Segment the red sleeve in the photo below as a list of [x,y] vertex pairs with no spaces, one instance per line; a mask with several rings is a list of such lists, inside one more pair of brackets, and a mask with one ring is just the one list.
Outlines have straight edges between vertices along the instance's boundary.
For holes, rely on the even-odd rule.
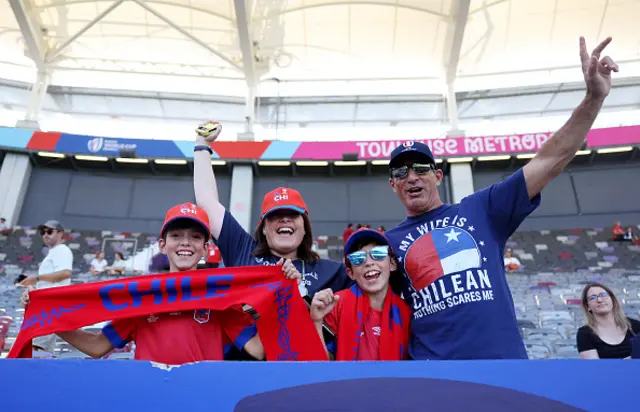
[[340,314],[342,310],[342,295],[341,298],[336,304],[332,311],[327,314],[324,319],[325,324],[331,329],[337,338],[338,333],[339,321]]
[[107,338],[114,348],[123,348],[129,341],[135,341],[138,321],[139,318],[126,318],[114,321],[105,326],[102,330],[102,332]]
[[234,307],[218,313],[220,324],[225,334],[238,350],[242,350],[248,341],[257,334],[257,329],[255,323],[250,315],[244,312],[241,307]]
[[[337,352],[337,343],[339,339],[339,332],[338,334],[340,316],[343,306],[343,295],[341,298],[336,304],[332,311],[327,314],[324,319],[325,324],[334,334],[334,340],[326,343],[327,350],[336,356]],[[336,295],[342,295],[341,292]]]

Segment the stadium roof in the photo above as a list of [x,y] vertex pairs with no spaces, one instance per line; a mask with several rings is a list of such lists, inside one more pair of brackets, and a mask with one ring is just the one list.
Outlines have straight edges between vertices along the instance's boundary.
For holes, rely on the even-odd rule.
[[[370,1],[290,0],[9,0],[0,4],[0,59],[3,75],[19,81],[34,75],[35,70],[25,71],[24,66],[53,70],[52,84],[104,87],[108,82],[103,73],[137,73],[154,77],[153,89],[162,89],[167,78],[202,80],[225,79],[223,94],[241,94],[258,79],[321,84],[321,80],[384,79],[395,94],[416,89],[416,81],[430,88],[439,84],[444,94],[447,84],[456,79],[456,90],[469,90],[501,86],[528,85],[580,80],[578,49],[578,35],[585,35],[590,49],[608,35],[615,38],[607,51],[624,66],[620,76],[640,74],[640,31],[633,29],[640,14],[640,0],[377,0]],[[121,74],[110,80],[145,87],[139,80],[127,83]],[[212,83],[201,83],[201,87],[211,87]]]

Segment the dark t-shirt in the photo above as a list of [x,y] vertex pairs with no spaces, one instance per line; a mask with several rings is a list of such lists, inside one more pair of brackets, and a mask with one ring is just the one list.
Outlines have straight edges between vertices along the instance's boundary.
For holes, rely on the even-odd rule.
[[629,318],[633,331],[628,331],[623,341],[619,344],[615,345],[611,345],[605,342],[587,325],[580,327],[577,333],[577,344],[578,352],[582,352],[590,350],[596,349],[600,359],[621,359],[631,356],[631,351],[632,347],[631,342],[632,335],[640,333],[640,321]]
[[[242,228],[232,214],[226,211],[224,216],[223,225],[217,242],[225,267],[242,266],[251,266],[262,265],[267,266],[276,265],[280,258],[274,255],[259,257],[253,256],[252,252],[257,246],[256,240]],[[321,258],[314,262],[304,263],[297,259],[292,262],[301,274],[308,294],[311,298],[318,291],[329,287],[335,292],[349,288],[354,282],[347,276],[345,264],[333,260]]]
[[487,359],[527,359],[527,353],[519,331],[511,292],[506,278],[503,260],[505,243],[526,217],[534,211],[540,203],[540,194],[530,200],[522,168],[501,182],[464,198],[459,204],[446,204],[421,215],[408,217],[399,225],[385,233],[404,271],[403,297],[412,308],[411,337],[409,348],[410,358],[420,360]]
[[[280,258],[272,255],[260,257],[254,256],[252,253],[257,246],[256,239],[244,230],[229,211],[225,211],[223,223],[219,237],[216,242],[223,260],[225,267],[262,265],[267,266],[276,265]],[[307,296],[312,297],[318,291],[329,287],[334,292],[349,288],[354,282],[347,276],[345,264],[340,262],[321,258],[314,263],[304,263],[297,259],[292,262],[301,274],[306,288]],[[232,347],[225,356],[225,360],[253,360],[253,358],[244,351],[240,351]]]

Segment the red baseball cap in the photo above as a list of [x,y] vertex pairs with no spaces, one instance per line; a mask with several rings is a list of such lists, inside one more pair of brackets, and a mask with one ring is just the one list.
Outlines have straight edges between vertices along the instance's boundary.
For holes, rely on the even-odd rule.
[[169,224],[181,219],[188,219],[200,225],[204,229],[208,236],[207,241],[211,235],[210,234],[209,218],[205,210],[192,203],[188,202],[170,208],[167,213],[161,230],[161,237],[163,236]]
[[264,196],[262,204],[261,220],[265,218],[266,215],[276,210],[286,209],[293,210],[302,214],[308,213],[306,205],[301,195],[297,190],[289,188],[279,187],[268,193]]

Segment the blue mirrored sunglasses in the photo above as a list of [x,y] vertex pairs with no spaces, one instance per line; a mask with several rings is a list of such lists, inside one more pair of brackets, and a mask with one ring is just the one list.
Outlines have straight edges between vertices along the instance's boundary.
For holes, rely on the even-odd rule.
[[599,294],[595,295],[591,295],[587,298],[591,301],[595,300],[599,297],[601,298],[605,298],[609,296],[606,292],[602,292]]
[[362,265],[366,260],[368,254],[373,260],[380,261],[385,259],[389,254],[389,246],[377,246],[368,251],[358,251],[348,254],[347,258],[352,265],[357,266]]

